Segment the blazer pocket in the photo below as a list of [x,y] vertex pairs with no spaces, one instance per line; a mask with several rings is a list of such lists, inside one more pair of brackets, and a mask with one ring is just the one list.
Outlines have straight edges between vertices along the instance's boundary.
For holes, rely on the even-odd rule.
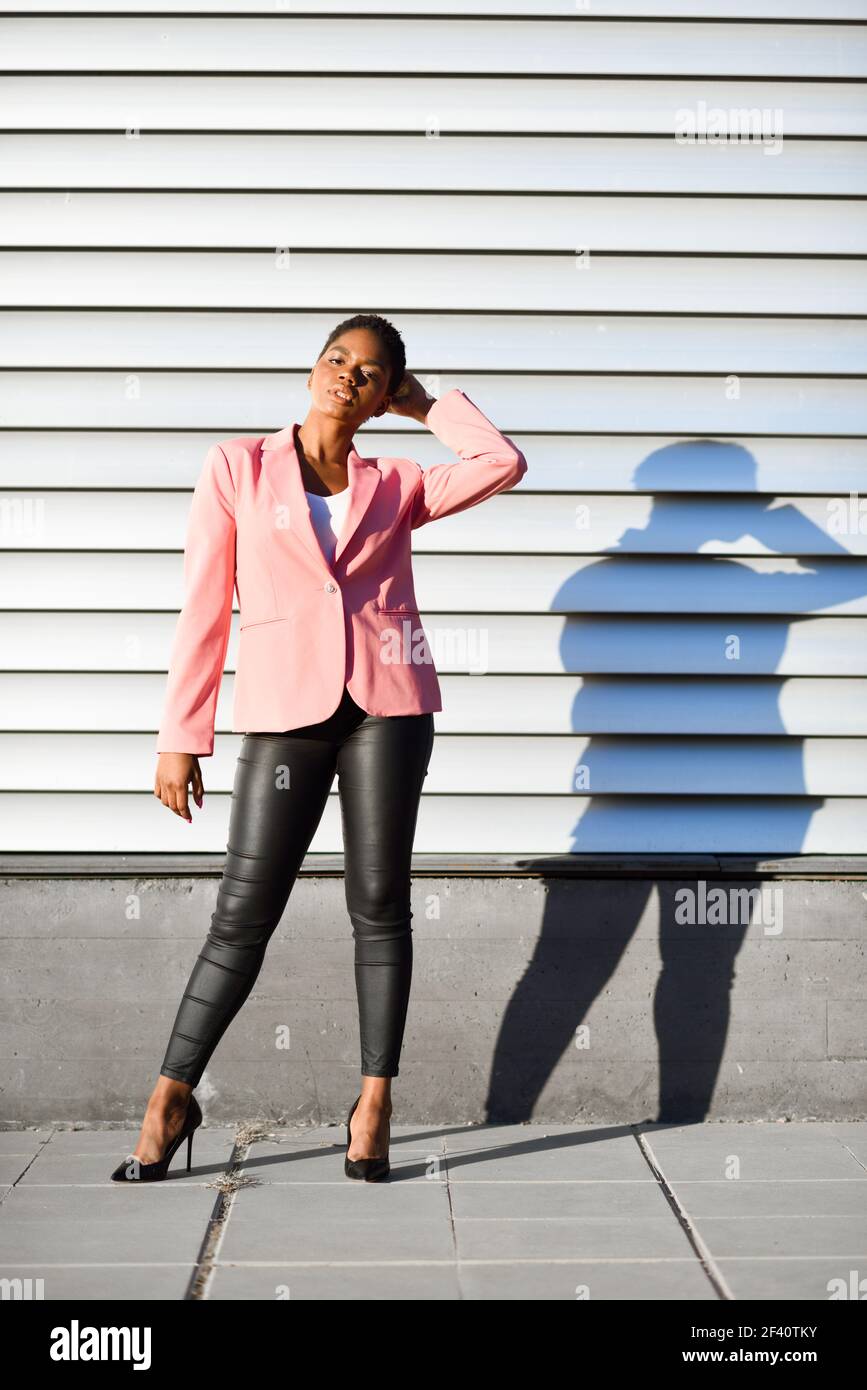
[[243,631],[249,628],[262,626],[271,623],[287,621],[285,617],[278,617],[241,623],[239,631]]
[[392,616],[398,616],[402,615],[409,616],[420,616],[419,610],[410,608],[388,608],[377,606],[377,612],[383,615]]

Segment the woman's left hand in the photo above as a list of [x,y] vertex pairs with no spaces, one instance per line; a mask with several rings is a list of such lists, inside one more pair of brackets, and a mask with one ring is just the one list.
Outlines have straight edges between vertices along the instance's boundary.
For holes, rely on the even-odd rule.
[[424,423],[428,412],[435,401],[412,373],[406,371],[397,391],[391,399],[387,413],[394,413],[400,416],[412,418]]

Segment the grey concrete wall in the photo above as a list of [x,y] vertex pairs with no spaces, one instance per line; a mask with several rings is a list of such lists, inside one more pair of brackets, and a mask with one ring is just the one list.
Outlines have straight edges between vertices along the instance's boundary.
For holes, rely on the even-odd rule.
[[[867,1117],[865,907],[864,880],[718,881],[729,919],[738,918],[735,888],[763,889],[765,912],[748,921],[676,921],[680,891],[697,892],[697,880],[527,877],[416,878],[413,889],[414,981],[400,1075],[393,1086],[400,1121],[441,1123],[510,1119],[620,1123],[652,1119],[859,1119]],[[183,987],[209,925],[218,878],[10,878],[0,883],[4,951],[0,1123],[136,1121],[154,1082]],[[227,1121],[258,1116],[273,1122],[340,1122],[358,1089],[359,1051],[351,930],[340,877],[299,877],[252,995],[214,1054],[197,1092],[210,1119]],[[289,1048],[276,1045],[288,1027]]]

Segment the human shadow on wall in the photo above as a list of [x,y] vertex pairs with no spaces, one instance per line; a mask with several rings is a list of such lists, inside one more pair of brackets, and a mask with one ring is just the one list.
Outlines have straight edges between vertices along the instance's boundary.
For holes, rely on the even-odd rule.
[[[675,880],[654,876],[650,865],[646,877],[587,881],[551,876],[545,880],[546,898],[538,944],[505,1010],[494,1048],[485,1114],[492,1123],[530,1120],[541,1093],[568,1049],[573,1059],[575,1117],[604,1108],[632,1067],[628,1103],[639,1119],[662,1121],[702,1120],[710,1110],[728,1035],[734,966],[749,924],[679,926],[674,895],[684,885],[696,891],[701,872]],[[696,786],[696,810],[664,809],[620,795],[588,796],[571,831],[573,853],[631,853],[636,847],[624,841],[624,825],[639,825],[646,849],[689,845],[710,855],[735,844],[746,857],[798,853],[822,797],[806,797],[802,739],[786,738],[763,767],[760,743],[743,793],[762,794],[770,773],[779,798],[750,813],[739,796],[707,796]],[[712,540],[734,544],[748,535],[781,554],[851,555],[794,506],[775,508],[756,495],[756,461],[744,447],[719,441],[686,441],[655,450],[640,463],[634,476],[636,490],[650,493],[680,485],[686,492],[711,465],[720,487],[720,534],[707,535],[697,508],[694,528],[665,496],[656,498],[645,529],[628,529],[610,551],[653,553],[667,548],[675,525],[683,554],[693,556]],[[680,611],[726,615],[727,631],[737,633],[739,617],[773,608],[785,616],[828,609],[865,592],[863,567],[829,565],[817,571],[808,557],[797,572],[761,573],[734,559],[719,557],[703,579],[690,572],[685,558],[682,582],[691,586],[689,603],[675,587],[652,603],[661,616]],[[618,1000],[604,1036],[613,1040],[642,1036],[654,972],[658,972],[652,1002],[656,1060],[642,1060],[640,1048],[611,1047],[610,1078],[596,1065],[605,1052],[602,1023],[590,1029],[590,1048],[576,1048],[577,1031],[597,998],[608,987],[656,891],[659,902],[659,963],[649,953],[637,952],[628,999]],[[624,710],[611,710],[611,680],[587,676],[571,708],[571,729],[591,737],[579,760],[589,793],[624,769],[616,740],[594,730],[629,729],[629,681],[623,682]],[[645,605],[635,603],[635,564],[623,553],[573,573],[551,604],[556,612],[629,613]],[[737,709],[748,713],[747,728],[764,735],[786,735],[777,684],[747,679],[737,690]],[[764,618],[748,668],[777,672],[789,634],[788,616]],[[661,685],[657,709],[641,709],[637,729],[682,732]],[[581,670],[577,636],[567,623],[561,644],[563,670]],[[688,797],[698,778],[684,741],[680,793]],[[719,727],[723,711],[708,709],[707,733]],[[551,871],[551,860],[524,861],[524,866]],[[652,1103],[656,1083],[656,1116],[637,1113]],[[582,1080],[581,1060],[595,1063]],[[733,661],[718,671],[732,678]],[[701,699],[702,684],[696,679],[693,696]],[[568,789],[577,787],[573,767]],[[745,886],[722,880],[723,888]]]

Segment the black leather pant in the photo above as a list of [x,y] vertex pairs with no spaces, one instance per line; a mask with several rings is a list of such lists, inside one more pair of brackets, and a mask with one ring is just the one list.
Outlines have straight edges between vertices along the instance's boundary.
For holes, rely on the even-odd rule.
[[247,733],[242,743],[234,781],[226,860],[211,926],[184,993],[160,1072],[164,1075],[196,1086],[214,1049],[254,986],[271,936],[280,921],[300,867],[320,821],[336,772],[343,829],[346,901],[353,929],[361,1050],[361,1072],[368,1076],[397,1076],[412,975],[410,887],[411,856],[420,796],[434,741],[433,715],[372,716],[359,708],[346,689],[336,713],[320,723],[277,734]]

